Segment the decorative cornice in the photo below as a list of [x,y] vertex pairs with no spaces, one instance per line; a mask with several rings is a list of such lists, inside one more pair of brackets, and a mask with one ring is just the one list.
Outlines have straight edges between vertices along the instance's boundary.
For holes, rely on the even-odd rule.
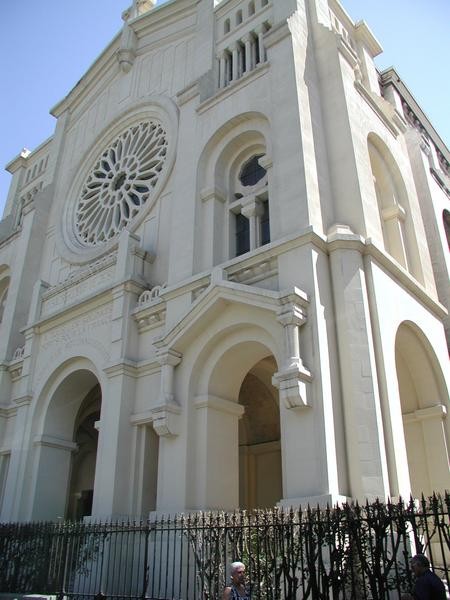
[[198,114],[202,114],[235,93],[239,90],[247,85],[250,85],[253,81],[266,74],[270,67],[270,63],[266,61],[266,62],[258,65],[252,70],[244,74],[238,79],[232,82],[228,85],[226,87],[218,89],[214,95],[205,100],[198,106],[196,110]]
[[398,138],[398,135],[406,132],[408,127],[406,121],[395,108],[395,107],[381,97],[371,93],[361,82],[356,80],[354,83],[356,89],[367,102],[367,103],[388,129],[394,137]]
[[419,409],[410,413],[403,414],[403,423],[412,423],[421,422],[425,420],[433,419],[438,420],[436,419],[444,420],[447,416],[447,409],[445,405],[438,404],[433,406],[422,409]]
[[114,364],[108,366],[103,369],[104,373],[110,378],[118,376],[123,376],[138,377],[138,368],[137,363],[128,359],[123,359],[121,362]]
[[36,446],[44,446],[67,451],[70,452],[74,452],[78,449],[78,445],[71,441],[62,439],[47,435],[39,435],[34,438],[33,443]]
[[212,395],[200,395],[195,398],[194,405],[196,409],[203,409],[205,408],[232,415],[241,418],[245,411],[245,407],[238,403]]
[[18,407],[27,406],[31,404],[32,400],[32,395],[24,395],[13,399],[13,401],[16,405]]
[[265,33],[264,38],[264,44],[267,49],[270,48],[281,41],[287,37],[291,35],[290,27],[288,21],[284,21],[271,27],[269,31]]
[[66,290],[75,285],[104,270],[117,263],[117,252],[115,251],[94,261],[86,267],[77,270],[71,274],[61,283],[51,287],[42,295],[42,300],[44,301],[61,292]]
[[198,81],[194,81],[182,90],[176,94],[176,101],[178,106],[180,107],[191,100],[199,96],[199,90]]

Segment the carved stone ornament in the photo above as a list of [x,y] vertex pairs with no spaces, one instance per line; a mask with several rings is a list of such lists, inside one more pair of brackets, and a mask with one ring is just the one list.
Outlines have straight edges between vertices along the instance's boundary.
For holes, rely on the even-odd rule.
[[180,431],[180,417],[181,409],[178,405],[168,402],[151,410],[153,421],[152,419],[153,428],[159,437],[173,437],[179,435]]
[[115,238],[138,214],[154,194],[154,189],[165,167],[168,145],[168,136],[162,124],[156,119],[142,121],[127,128],[98,156],[86,177],[77,201],[74,216],[74,231],[79,243],[85,247],[95,247]]

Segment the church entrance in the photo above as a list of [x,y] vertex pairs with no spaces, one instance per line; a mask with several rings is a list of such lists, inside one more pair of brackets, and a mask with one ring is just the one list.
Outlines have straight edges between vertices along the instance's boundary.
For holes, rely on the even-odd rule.
[[239,393],[239,402],[245,409],[244,415],[239,422],[239,504],[241,508],[249,509],[273,507],[282,497],[281,455],[280,440],[280,425],[278,391],[271,384],[272,375],[276,372],[276,364],[273,357],[267,357],[260,361],[251,369],[245,377]]
[[[97,456],[97,442],[98,438],[97,423],[100,419],[101,401],[101,389],[97,378],[92,371],[84,367],[76,368],[75,363],[67,375],[61,374],[50,389],[48,402],[43,416],[41,433],[35,435],[34,450],[34,458],[35,462],[31,520],[54,520],[58,518],[80,519],[91,514],[94,491],[95,468]],[[80,358],[79,365],[83,365],[88,363]]]
[[76,448],[72,455],[71,474],[69,488],[69,498],[67,515],[69,519],[79,520],[92,514],[92,508],[98,440],[98,434],[97,423],[100,419],[101,395],[100,385],[96,384],[88,393],[82,402],[75,422],[74,437]]

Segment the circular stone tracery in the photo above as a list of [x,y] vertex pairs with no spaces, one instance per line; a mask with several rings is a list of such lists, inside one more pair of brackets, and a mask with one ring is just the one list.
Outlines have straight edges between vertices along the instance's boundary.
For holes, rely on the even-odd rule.
[[118,137],[100,156],[86,178],[75,211],[75,232],[78,239],[84,246],[93,247],[112,239],[132,221],[152,195],[164,166],[168,145],[166,131],[158,121],[146,121],[130,127]]

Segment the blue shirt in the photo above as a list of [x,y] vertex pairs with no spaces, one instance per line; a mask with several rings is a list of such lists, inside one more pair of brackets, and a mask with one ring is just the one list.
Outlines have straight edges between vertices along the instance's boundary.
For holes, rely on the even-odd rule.
[[414,586],[413,595],[416,600],[446,600],[446,594],[444,584],[435,573],[430,570],[427,570],[417,578]]

